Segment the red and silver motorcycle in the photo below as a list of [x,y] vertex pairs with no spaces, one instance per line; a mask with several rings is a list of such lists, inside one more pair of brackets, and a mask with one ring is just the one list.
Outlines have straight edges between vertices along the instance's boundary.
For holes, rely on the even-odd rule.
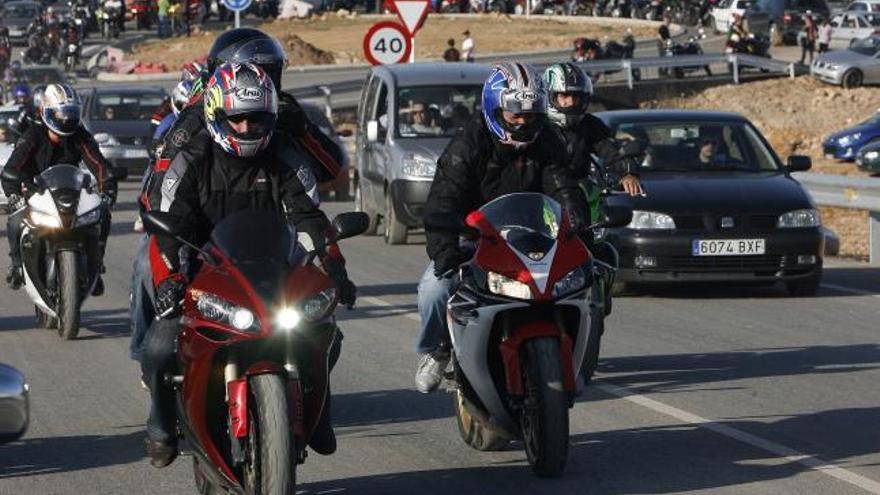
[[[320,418],[327,391],[334,340],[339,337],[333,314],[338,299],[334,283],[313,261],[315,256],[297,242],[297,233],[283,219],[264,212],[244,211],[228,216],[214,227],[210,240],[199,252],[197,273],[186,290],[177,345],[178,374],[167,378],[176,390],[178,425],[194,455],[194,473],[199,494],[232,493],[283,495],[295,494],[296,466],[306,460],[306,447]],[[333,220],[336,240],[356,236],[366,230],[368,220],[363,213],[343,213]],[[179,237],[179,227],[167,213],[149,212],[143,214],[144,227],[149,233]]]
[[623,226],[630,221],[631,209],[608,207],[603,221],[580,232],[573,230],[560,204],[548,196],[536,193],[514,193],[495,199],[466,217],[466,226],[456,219],[441,215],[433,215],[425,219],[426,226],[438,230],[457,231],[478,239],[475,256],[461,268],[461,284],[448,303],[448,323],[451,340],[455,405],[459,429],[463,440],[474,449],[487,451],[503,449],[512,439],[522,439],[532,469],[538,476],[560,476],[566,463],[569,432],[568,409],[574,404],[575,378],[591,343],[598,346],[599,328],[594,322],[605,315],[593,275],[591,254],[578,236],[593,228]]

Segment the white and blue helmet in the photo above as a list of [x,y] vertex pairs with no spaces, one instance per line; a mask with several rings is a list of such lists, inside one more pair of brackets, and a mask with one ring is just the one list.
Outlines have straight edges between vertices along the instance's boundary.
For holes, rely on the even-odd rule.
[[[482,109],[484,118],[489,131],[500,143],[519,147],[533,142],[540,133],[546,121],[547,102],[542,80],[529,65],[517,62],[505,62],[495,66],[491,74],[483,86],[482,99]],[[504,111],[519,114],[532,113],[541,115],[527,124],[511,124],[501,116]]]

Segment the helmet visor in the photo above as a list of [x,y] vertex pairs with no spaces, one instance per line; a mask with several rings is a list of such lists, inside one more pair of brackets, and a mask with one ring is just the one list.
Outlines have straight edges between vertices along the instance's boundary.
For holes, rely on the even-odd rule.
[[61,134],[70,134],[74,132],[80,123],[81,111],[80,106],[71,104],[58,107],[52,107],[44,109],[43,118],[46,124],[53,130]]
[[537,113],[542,113],[546,112],[546,99],[543,92],[528,90],[504,90],[500,96],[500,109],[516,114]]
[[239,140],[246,141],[251,141],[261,139],[271,134],[274,128],[276,120],[276,115],[269,112],[251,112],[226,116],[225,118],[220,119],[221,125],[225,132]]

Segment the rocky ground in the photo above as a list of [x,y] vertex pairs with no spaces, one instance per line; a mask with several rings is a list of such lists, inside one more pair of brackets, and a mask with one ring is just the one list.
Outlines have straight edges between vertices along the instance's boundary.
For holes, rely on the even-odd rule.
[[[813,161],[813,172],[844,175],[866,175],[858,170],[854,164],[826,159],[822,152],[822,142],[827,135],[865,120],[880,109],[880,92],[875,87],[849,90],[827,85],[805,76],[792,80],[785,78],[711,88],[692,96],[653,101],[645,104],[645,108],[679,108],[724,110],[743,114],[758,127],[781,157],[796,154],[809,155]],[[868,254],[867,212],[836,208],[821,208],[823,223],[837,233],[841,240],[841,255],[858,259],[866,259]]]
[[[571,47],[574,38],[583,37],[620,39],[626,30],[626,25],[599,20],[588,23],[569,23],[550,18],[527,21],[523,18],[492,14],[488,14],[475,19],[452,18],[439,15],[431,15],[417,35],[415,46],[417,60],[440,58],[446,47],[446,39],[453,38],[460,49],[463,31],[471,30],[478,54],[531,51],[545,49],[562,49]],[[378,21],[374,18],[368,19],[341,11],[304,20],[280,20],[263,24],[260,28],[275,36],[285,45],[292,65],[365,63],[362,41],[369,27]],[[176,68],[193,59],[195,54],[206,54],[218,32],[208,31],[189,38],[175,38],[164,40],[149,40],[134,47],[132,57],[143,62],[163,62],[170,68]],[[635,37],[650,37],[655,33],[651,27],[633,26]]]

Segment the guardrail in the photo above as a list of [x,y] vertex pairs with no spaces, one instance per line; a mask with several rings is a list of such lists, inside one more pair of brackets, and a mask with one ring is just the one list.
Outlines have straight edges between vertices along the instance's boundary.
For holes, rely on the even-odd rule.
[[783,73],[794,79],[796,72],[795,64],[770,58],[739,54],[705,54],[701,55],[682,55],[671,57],[651,57],[581,62],[579,64],[586,72],[625,71],[628,88],[633,89],[636,81],[633,70],[650,68],[665,69],[679,69],[709,66],[719,64],[730,64],[732,68],[731,75],[734,83],[739,84],[739,69],[743,67],[753,67],[763,71]]
[[876,178],[853,177],[810,173],[797,173],[793,175],[800,183],[806,187],[818,205],[856,209],[868,210],[869,236],[869,260],[872,265],[880,265],[880,179]]

